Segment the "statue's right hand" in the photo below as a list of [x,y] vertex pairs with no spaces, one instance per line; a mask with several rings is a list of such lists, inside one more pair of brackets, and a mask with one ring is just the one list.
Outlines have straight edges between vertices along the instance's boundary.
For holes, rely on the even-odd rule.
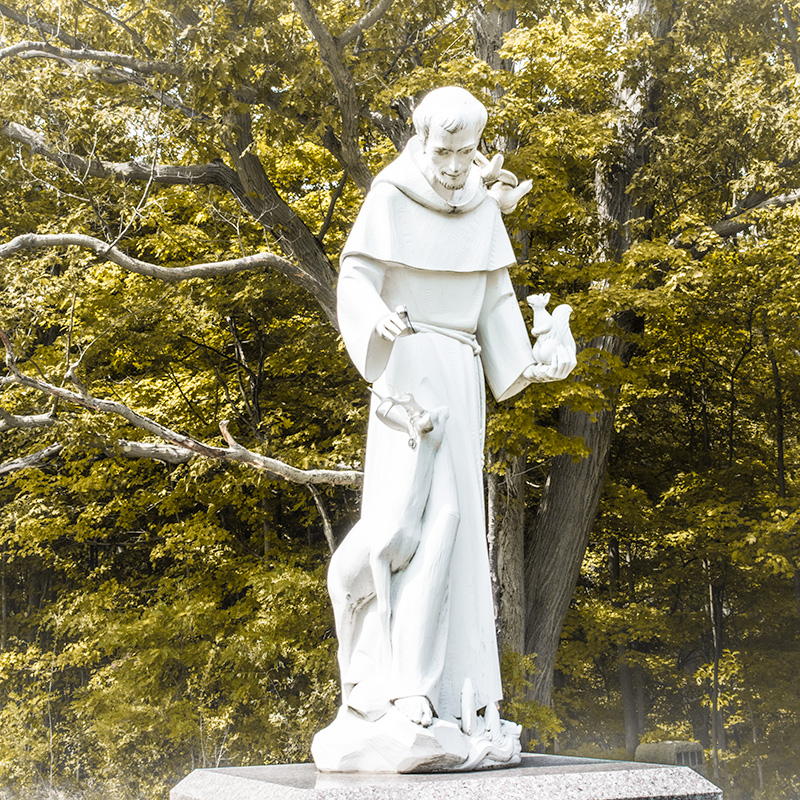
[[379,320],[375,326],[375,330],[380,337],[388,341],[392,342],[399,337],[411,333],[411,329],[407,321],[407,317],[402,316],[400,309],[387,315]]

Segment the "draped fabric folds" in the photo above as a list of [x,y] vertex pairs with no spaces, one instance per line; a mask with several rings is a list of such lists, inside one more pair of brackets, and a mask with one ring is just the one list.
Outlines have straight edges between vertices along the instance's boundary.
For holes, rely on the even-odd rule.
[[[346,695],[360,684],[380,683],[387,700],[410,695],[425,695],[441,718],[460,717],[460,694],[465,678],[471,679],[479,707],[502,699],[486,538],[482,471],[485,418],[484,376],[497,399],[507,399],[528,384],[522,373],[533,361],[527,331],[507,270],[515,257],[495,201],[487,195],[475,167],[457,205],[445,203],[432,189],[416,164],[414,139],[404,153],[376,178],[342,254],[338,294],[340,327],[347,349],[358,369],[380,396],[410,393],[424,409],[449,408],[444,437],[433,466],[429,498],[423,514],[422,532],[431,530],[445,503],[457,506],[458,524],[444,588],[424,585],[412,565],[392,576],[392,651],[389,656],[378,647],[375,600],[366,602],[361,610],[342,679]],[[386,425],[375,417],[376,397],[370,414],[361,523],[385,526],[401,515],[398,487],[404,485],[414,457],[405,434]],[[401,305],[418,331],[389,343],[375,333],[375,323]],[[414,559],[426,559],[422,545]]]

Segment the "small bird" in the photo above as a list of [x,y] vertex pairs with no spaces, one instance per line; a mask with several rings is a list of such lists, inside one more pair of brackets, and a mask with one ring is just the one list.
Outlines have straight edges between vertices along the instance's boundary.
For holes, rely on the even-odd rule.
[[488,189],[488,194],[494,198],[503,214],[512,213],[523,196],[532,188],[533,182],[529,178],[520,182],[514,173],[502,168],[504,160],[502,154],[496,154],[490,161],[478,151],[475,156],[475,162],[481,172],[481,176]]

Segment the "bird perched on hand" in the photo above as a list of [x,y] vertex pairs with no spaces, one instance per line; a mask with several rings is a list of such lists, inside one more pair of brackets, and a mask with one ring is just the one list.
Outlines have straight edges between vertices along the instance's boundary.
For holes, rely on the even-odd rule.
[[475,162],[481,170],[481,176],[488,189],[488,194],[494,198],[503,214],[512,213],[523,196],[532,188],[533,182],[529,179],[520,182],[512,172],[502,168],[504,160],[502,154],[496,154],[490,161],[479,152],[475,154]]

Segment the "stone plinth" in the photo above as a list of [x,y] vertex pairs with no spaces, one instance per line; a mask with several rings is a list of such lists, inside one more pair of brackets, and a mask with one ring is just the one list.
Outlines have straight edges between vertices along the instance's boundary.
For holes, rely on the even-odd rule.
[[722,791],[688,767],[534,754],[523,754],[521,764],[506,769],[469,773],[387,775],[358,773],[340,774],[320,774],[313,764],[283,765],[195,770],[171,791],[169,800],[442,800],[606,800],[722,800]]

